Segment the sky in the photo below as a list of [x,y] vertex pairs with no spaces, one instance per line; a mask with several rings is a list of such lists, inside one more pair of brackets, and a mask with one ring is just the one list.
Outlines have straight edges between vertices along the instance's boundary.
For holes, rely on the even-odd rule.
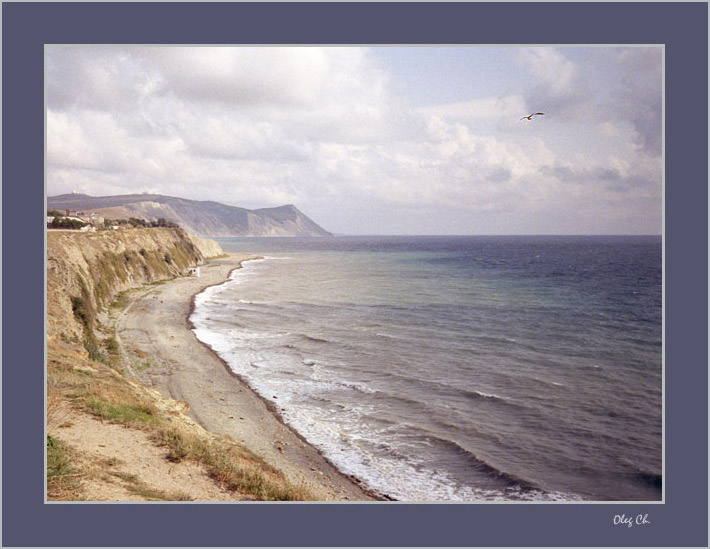
[[[177,47],[46,46],[47,195],[75,192],[98,196],[148,192],[250,208],[293,204],[325,229],[337,234],[658,234],[662,231],[662,48],[656,47]],[[520,118],[535,112],[545,112],[528,120]]]

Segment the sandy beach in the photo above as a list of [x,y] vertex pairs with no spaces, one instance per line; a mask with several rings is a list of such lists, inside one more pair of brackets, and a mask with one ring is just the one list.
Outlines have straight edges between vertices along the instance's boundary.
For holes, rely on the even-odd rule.
[[232,254],[201,266],[201,277],[183,277],[167,283],[144,287],[131,293],[129,304],[116,318],[116,338],[134,366],[128,374],[155,388],[166,397],[187,402],[190,407],[189,416],[207,430],[229,436],[264,458],[268,463],[281,470],[292,484],[305,486],[320,500],[373,500],[370,496],[352,480],[339,472],[313,448],[290,429],[267,407],[266,403],[229,370],[221,359],[194,336],[188,319],[194,296],[205,288],[225,281],[233,269],[237,268],[249,256]]

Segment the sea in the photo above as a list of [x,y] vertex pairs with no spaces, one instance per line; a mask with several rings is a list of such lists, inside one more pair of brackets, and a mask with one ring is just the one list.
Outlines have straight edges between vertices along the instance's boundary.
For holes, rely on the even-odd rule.
[[225,283],[208,288],[196,297],[192,320],[196,337],[212,348],[257,393],[272,403],[284,421],[317,449],[336,467],[386,500],[438,502],[657,501],[662,500],[663,444],[663,329],[662,238],[658,236],[341,236],[321,238],[217,238],[225,251],[260,255],[263,259],[245,262]]

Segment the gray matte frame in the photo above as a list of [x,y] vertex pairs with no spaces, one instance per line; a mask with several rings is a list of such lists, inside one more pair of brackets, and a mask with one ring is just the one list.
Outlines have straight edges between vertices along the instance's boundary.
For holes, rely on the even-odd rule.
[[[3,545],[8,546],[672,546],[708,546],[708,479],[707,426],[708,303],[707,8],[706,3],[258,3],[3,3],[3,258],[7,268],[3,273],[4,321],[3,338]],[[666,87],[665,304],[666,423],[665,432],[666,487],[664,504],[250,504],[246,505],[176,504],[44,504],[43,454],[44,224],[44,126],[43,67],[44,44],[174,44],[665,44]],[[612,524],[616,514],[647,515],[651,524],[630,528]]]

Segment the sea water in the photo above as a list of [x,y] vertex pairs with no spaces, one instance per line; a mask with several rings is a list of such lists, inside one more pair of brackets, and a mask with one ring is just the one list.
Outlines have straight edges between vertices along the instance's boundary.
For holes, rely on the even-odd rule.
[[338,468],[385,497],[405,501],[661,500],[662,478],[662,237],[371,237],[218,239],[225,251],[261,254],[265,259],[246,263],[225,282],[198,295],[192,319],[197,337],[214,349],[257,393],[274,404],[284,421],[322,452]]

